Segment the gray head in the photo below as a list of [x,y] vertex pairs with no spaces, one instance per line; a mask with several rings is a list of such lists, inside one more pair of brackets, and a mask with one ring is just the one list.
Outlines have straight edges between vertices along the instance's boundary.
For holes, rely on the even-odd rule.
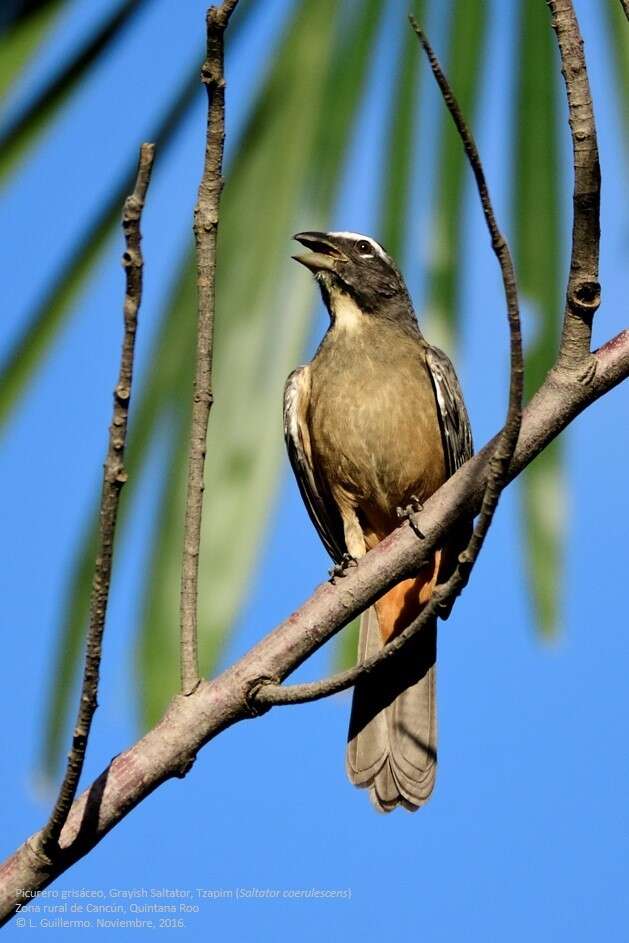
[[313,272],[319,284],[324,302],[332,318],[339,298],[350,296],[364,314],[408,324],[416,324],[411,301],[402,276],[396,264],[380,244],[368,236],[351,232],[300,232],[293,237],[310,251],[292,257]]

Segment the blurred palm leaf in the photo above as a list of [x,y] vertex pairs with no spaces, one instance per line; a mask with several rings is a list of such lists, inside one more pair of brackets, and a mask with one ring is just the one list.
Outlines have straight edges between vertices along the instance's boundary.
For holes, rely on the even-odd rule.
[[[86,74],[130,24],[132,20],[147,4],[147,0],[125,0],[96,29],[94,33],[49,83],[47,83],[33,100],[0,134],[0,180],[5,177],[19,159],[23,157],[25,151],[49,125],[63,104],[78,87]],[[23,47],[27,44],[33,47],[46,29],[50,26],[58,4],[50,3],[35,15],[22,22],[21,29],[22,40],[19,45],[9,39],[7,43],[13,60],[18,67],[24,60],[19,58],[27,52]],[[0,71],[0,86],[2,81],[2,75]],[[0,46],[0,62],[2,50]],[[2,68],[7,69],[7,63]]]
[[59,5],[59,0],[4,0],[0,13],[0,36],[16,31],[52,8]]
[[[37,306],[25,319],[25,327],[3,365],[0,380],[0,424],[6,420],[65,321],[72,312],[81,290],[85,288],[96,267],[119,228],[121,207],[125,197],[133,185],[137,159],[136,154],[130,154],[128,166],[113,185],[110,195],[92,219],[88,220],[84,230],[68,254],[68,261]],[[196,65],[191,74],[187,76],[150,138],[155,144],[161,157],[175,137],[199,90],[198,71]]]
[[[559,66],[547,11],[521,0],[518,41],[519,56],[515,137],[515,168],[513,182],[515,260],[521,292],[530,303],[535,319],[535,335],[526,353],[525,385],[527,399],[538,388],[553,362],[557,346],[562,284],[562,249],[559,216],[558,110],[557,83],[548,78],[557,76]],[[567,486],[563,470],[560,440],[556,440],[529,467],[521,480],[524,521],[523,533],[527,543],[527,560],[533,601],[539,626],[545,634],[552,634],[557,628],[558,597],[564,534],[563,496]]]
[[626,16],[619,0],[606,0],[607,16],[607,23],[609,39],[613,52],[617,78],[617,96],[620,107],[621,117],[624,123],[625,143],[629,146],[629,30]]
[[[389,109],[389,126],[387,130],[388,148],[381,187],[379,233],[379,238],[394,258],[401,260],[407,240],[411,199],[411,181],[418,164],[418,156],[414,148],[416,135],[420,66],[421,59],[415,34],[409,29],[406,20],[402,19],[399,27],[402,34],[400,38],[401,51],[392,88]],[[426,0],[416,0],[411,6],[411,11],[419,22],[424,22]]]
[[[301,0],[291,6],[285,28],[270,53],[268,73],[257,92],[226,179],[219,243],[214,406],[208,452],[207,507],[203,530],[202,570],[205,581],[200,601],[201,653],[205,672],[216,664],[243,598],[276,483],[280,456],[281,388],[287,373],[299,360],[310,325],[312,288],[303,272],[287,270],[286,239],[297,228],[324,226],[335,200],[355,122],[365,100],[365,86],[387,4],[382,0]],[[145,585],[145,616],[136,651],[144,722],[154,721],[177,684],[177,640],[181,530],[196,302],[194,258],[191,247],[185,254],[155,342],[150,371],[137,398],[128,451],[130,479],[124,499],[122,524],[128,518],[150,449],[165,438],[167,458],[150,570]],[[527,357],[529,393],[543,377],[554,349],[560,290],[557,172],[557,123],[552,36],[543,10],[520,0],[518,126],[537,132],[518,134],[513,182],[517,265],[522,287],[537,313],[538,331]],[[7,361],[0,386],[0,422],[17,403],[117,231],[121,203],[130,186],[136,157],[130,153],[128,169],[112,183],[106,204],[86,224],[66,263],[37,309],[26,318],[24,330]],[[398,54],[382,77],[390,103],[380,198],[379,234],[394,255],[402,258],[409,234],[410,180],[417,167],[419,53],[400,4],[396,38]],[[461,147],[445,110],[441,112],[434,231],[437,236],[429,277],[428,331],[451,351],[458,331],[459,287],[457,257],[461,249],[466,168]],[[121,0],[46,88],[1,134],[0,178],[8,173],[52,124],[81,81],[123,34],[147,0]],[[547,629],[556,623],[556,586],[562,545],[555,495],[561,484],[560,452],[555,448],[537,460],[524,484],[529,558],[541,624]],[[96,506],[79,548],[60,645],[46,739],[48,767],[58,755],[82,645],[94,548]],[[484,61],[489,5],[480,0],[453,0],[449,8],[447,71],[466,116],[473,123]],[[8,87],[55,22],[64,0],[17,0],[0,12],[0,91]],[[161,161],[199,90],[196,60],[153,131]],[[628,72],[626,34],[611,27],[615,14],[610,13],[610,28],[620,72]],[[342,661],[354,660],[355,640],[347,631],[339,642]],[[415,0],[413,11],[421,20],[437,7],[426,0]],[[240,15],[227,36],[232,41]]]
[[8,5],[0,11],[0,98],[4,98],[9,88],[28,64],[37,49],[51,27],[65,0],[47,0],[47,2]]
[[[458,333],[459,293],[461,268],[459,261],[462,244],[464,197],[466,186],[470,181],[466,157],[451,118],[445,107],[441,107],[440,118],[441,127],[438,162],[437,201],[432,228],[433,237],[432,258],[429,270],[428,301],[425,314],[426,330],[432,341],[450,353],[454,350]],[[468,123],[473,126],[484,62],[487,25],[487,3],[471,3],[467,0],[454,0],[450,9],[449,30],[449,49],[446,61],[446,70],[451,85]]]

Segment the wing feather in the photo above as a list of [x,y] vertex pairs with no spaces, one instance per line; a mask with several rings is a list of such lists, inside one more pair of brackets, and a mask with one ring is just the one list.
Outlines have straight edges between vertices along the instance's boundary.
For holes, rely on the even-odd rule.
[[452,363],[444,352],[435,347],[428,347],[426,357],[427,364],[433,383],[441,428],[443,446],[446,464],[448,478],[473,455],[473,442],[470,422],[460,385]]
[[290,374],[286,383],[284,395],[284,433],[288,454],[299,488],[303,500],[312,521],[326,549],[335,562],[340,562],[345,552],[345,541],[341,517],[335,505],[317,474],[313,461],[307,422],[307,411],[310,394],[310,365],[303,365]]

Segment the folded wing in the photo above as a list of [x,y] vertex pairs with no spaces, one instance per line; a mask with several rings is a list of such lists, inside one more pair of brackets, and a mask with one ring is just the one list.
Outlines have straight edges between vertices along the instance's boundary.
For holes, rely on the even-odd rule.
[[329,494],[314,465],[307,420],[311,385],[309,364],[298,368],[289,375],[284,391],[284,434],[290,461],[305,505],[313,523],[323,543],[333,560],[337,563],[341,561],[346,550],[342,521],[335,503]]

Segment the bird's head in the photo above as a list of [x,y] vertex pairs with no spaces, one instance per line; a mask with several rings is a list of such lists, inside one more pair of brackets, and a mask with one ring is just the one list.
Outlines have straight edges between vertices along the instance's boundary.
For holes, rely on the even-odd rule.
[[391,320],[414,321],[412,304],[402,276],[396,264],[380,244],[370,237],[358,233],[346,232],[308,232],[299,232],[293,237],[309,251],[292,257],[312,271],[319,284],[324,302],[333,319],[338,305],[349,297],[363,314],[384,317]]

